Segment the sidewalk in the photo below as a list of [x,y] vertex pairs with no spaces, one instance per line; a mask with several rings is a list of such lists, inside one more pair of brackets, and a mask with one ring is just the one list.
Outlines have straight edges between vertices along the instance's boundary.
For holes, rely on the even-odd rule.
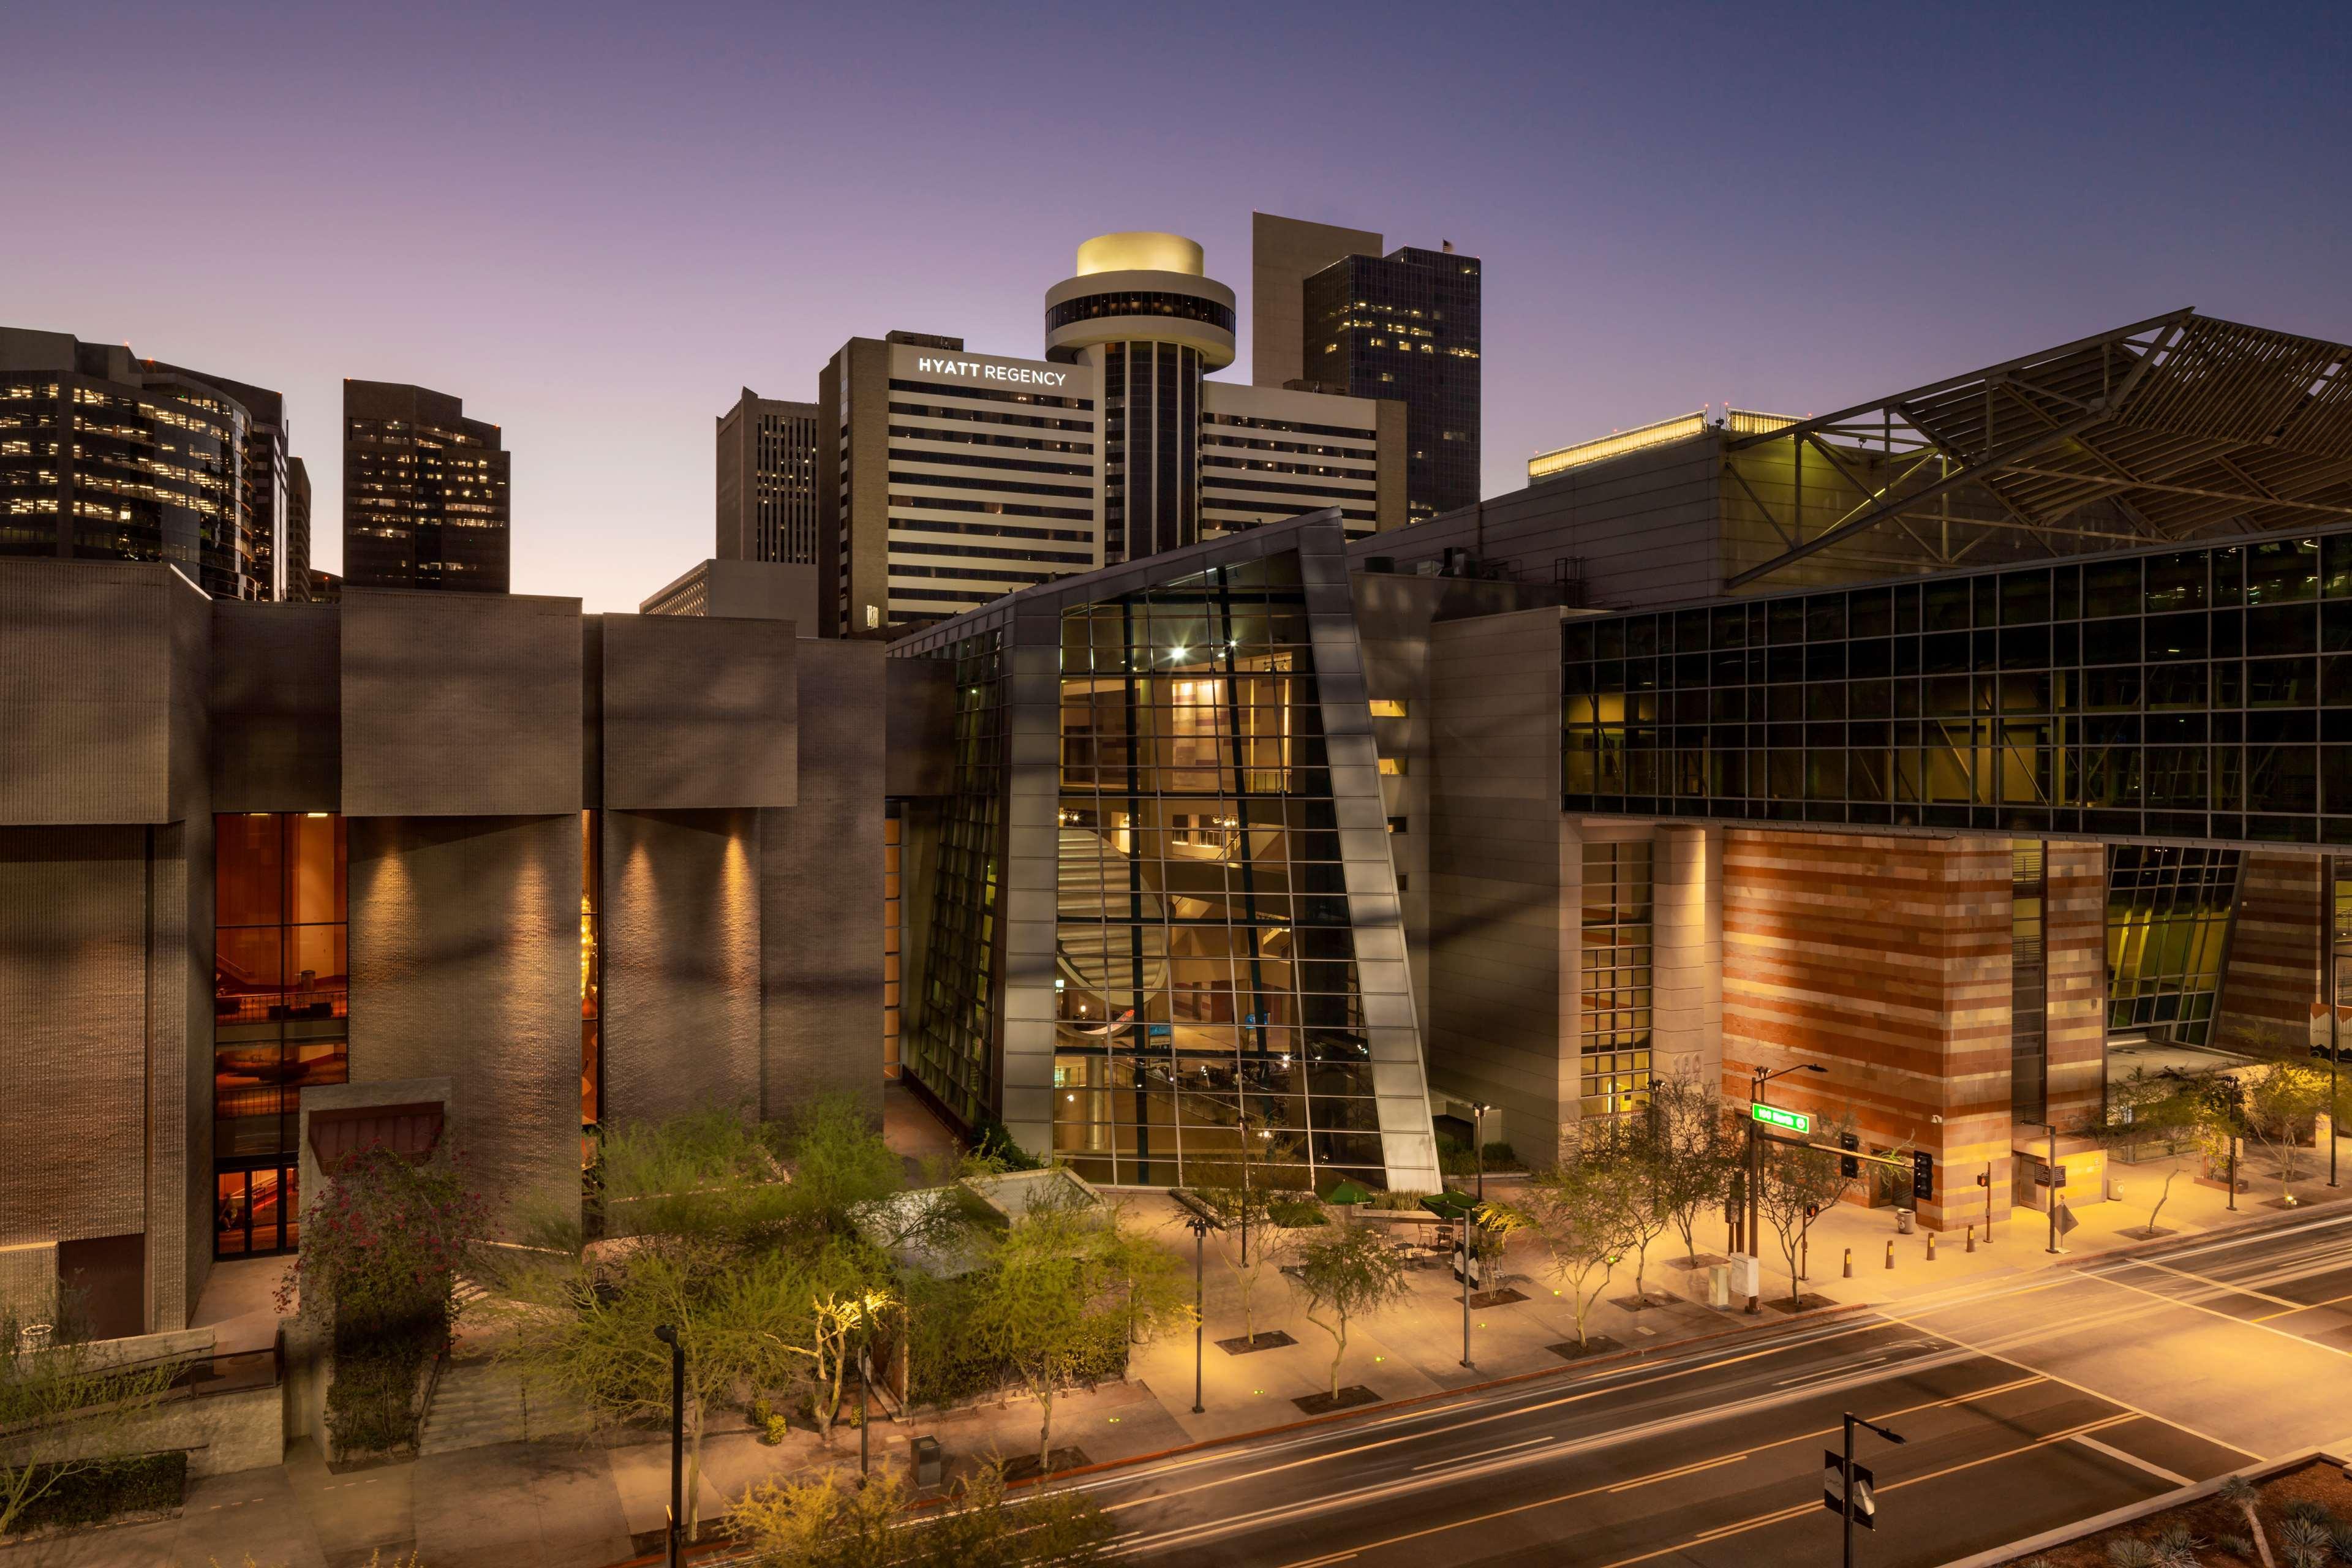
[[[0,1548],[0,1568],[242,1567],[247,1552],[264,1568],[362,1568],[379,1549],[385,1562],[415,1549],[426,1568],[596,1568],[641,1554],[660,1532],[669,1482],[667,1443],[652,1435],[611,1447],[541,1441],[477,1448],[338,1474],[306,1443],[278,1467],[197,1481],[179,1520],[98,1531],[37,1545]],[[1194,1335],[1181,1331],[1135,1349],[1129,1382],[1058,1399],[1053,1441],[1100,1465],[1308,1419],[1294,1400],[1328,1387],[1333,1342],[1302,1315],[1289,1284],[1269,1270],[1257,1293],[1256,1331],[1288,1332],[1294,1344],[1234,1355],[1215,1342],[1243,1334],[1237,1282],[1212,1245],[1206,1261],[1202,1414],[1192,1414]],[[1463,1368],[1461,1289],[1444,1266],[1413,1271],[1405,1303],[1352,1330],[1339,1380],[1395,1401],[1572,1365],[1549,1347],[1575,1339],[1572,1311],[1541,1266],[1541,1250],[1522,1241],[1505,1259],[1498,1282],[1525,1297],[1472,1311],[1474,1368]],[[1815,1222],[1808,1291],[1838,1303],[1876,1303],[2065,1263],[2044,1251],[2045,1220],[2023,1209],[1971,1255],[1959,1235],[1939,1235],[1935,1262],[1925,1259],[1926,1236],[1895,1238],[1894,1213],[1842,1206]],[[768,1447],[746,1426],[721,1423],[705,1438],[701,1511],[710,1520],[757,1480],[858,1459],[857,1431],[838,1428],[828,1446],[806,1430]],[[1020,1398],[897,1425],[878,1420],[872,1433],[875,1463],[903,1462],[911,1436],[939,1436],[952,1473],[1036,1450],[1035,1405]],[[1621,1265],[1589,1325],[1631,1352],[1785,1320],[1775,1310],[1758,1318],[1684,1300],[1630,1311],[1633,1271]],[[2144,1226],[2165,1165],[2116,1166],[2129,1201],[2083,1205],[2066,1247],[2074,1259],[2140,1243],[2122,1232]],[[2225,1193],[2180,1175],[2161,1215],[2164,1230],[2180,1236],[2278,1218],[2276,1182],[2257,1183],[2229,1214]],[[1129,1211],[1192,1268],[1193,1240],[1164,1194],[1125,1194]],[[1646,1273],[1652,1297],[1683,1292],[1680,1240],[1670,1236],[1652,1249]],[[2294,1190],[2315,1209],[2329,1198],[2322,1168]],[[1767,1257],[1767,1290],[1783,1291],[1788,1276]],[[1855,1278],[1842,1278],[1840,1258],[1852,1247]],[[1702,1232],[1702,1243],[1723,1241],[1719,1220]],[[1896,1240],[1895,1269],[1883,1266],[1886,1240]]]

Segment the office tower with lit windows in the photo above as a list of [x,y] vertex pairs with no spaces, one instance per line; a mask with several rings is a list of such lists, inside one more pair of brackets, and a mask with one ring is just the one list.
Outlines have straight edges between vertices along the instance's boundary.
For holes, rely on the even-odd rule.
[[509,582],[509,463],[499,426],[465,416],[461,398],[413,385],[345,379],[343,411],[345,580],[349,585],[508,593]]
[[306,464],[300,458],[289,457],[287,465],[287,499],[285,541],[286,572],[282,599],[308,603],[313,596],[314,571],[310,564],[312,491]]
[[1311,388],[1252,386],[1208,379],[1234,359],[1234,292],[1204,274],[1202,247],[1174,234],[1127,233],[1097,237],[1079,247],[1076,273],[1046,291],[1045,360],[1013,359],[969,352],[961,337],[900,332],[846,343],[821,374],[816,469],[821,563],[834,635],[906,629],[969,610],[1007,592],[1331,507],[1352,537],[1403,522],[1405,405]]
[[1480,492],[1481,261],[1444,242],[1437,251],[1404,246],[1381,256],[1380,235],[1254,214],[1254,261],[1261,341],[1270,320],[1298,319],[1300,341],[1261,347],[1253,373],[1257,385],[1307,387],[1360,397],[1399,400],[1405,405],[1405,504],[1413,521],[1477,502]]
[[815,565],[819,546],[816,437],[818,411],[814,404],[761,398],[746,386],[736,405],[717,418],[716,559]]
[[295,555],[290,515],[289,427],[281,394],[214,374],[204,370],[146,360],[150,370],[188,377],[234,399],[247,413],[240,468],[243,524],[253,563],[257,598],[278,601],[301,598],[308,583],[307,524],[300,556]]
[[278,396],[134,356],[127,346],[81,343],[69,334],[0,328],[0,555],[169,563],[214,596],[244,599],[274,598],[283,496],[284,436]]

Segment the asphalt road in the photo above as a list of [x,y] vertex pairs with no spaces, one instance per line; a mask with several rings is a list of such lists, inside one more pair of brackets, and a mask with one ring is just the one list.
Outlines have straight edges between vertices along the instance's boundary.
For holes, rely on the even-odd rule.
[[2267,1458],[2352,1435],[2352,1215],[2333,1215],[2250,1235],[2190,1240],[2135,1258],[1991,1279],[1898,1309],[1791,1324],[1645,1360],[1435,1400],[1081,1481],[1119,1521],[1118,1555],[1140,1563],[1235,1568],[1510,1563],[1763,1565],[1836,1563],[1841,1521],[1821,1505],[1822,1451],[1838,1446],[1844,1410],[1892,1426],[1908,1440],[1898,1448],[1864,1434],[1856,1451],[1877,1477],[1879,1529],[1859,1533],[1858,1563],[1926,1568]]

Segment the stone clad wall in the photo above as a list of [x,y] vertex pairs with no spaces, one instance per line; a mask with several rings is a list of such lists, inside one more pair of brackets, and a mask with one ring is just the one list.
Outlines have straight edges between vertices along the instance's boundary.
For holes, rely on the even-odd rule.
[[1974,1176],[1990,1165],[1996,1219],[2005,1213],[2010,1148],[2010,981],[2011,855],[2008,842],[1727,829],[1723,877],[1723,1085],[1727,1099],[1744,1107],[1755,1068],[1821,1062],[1829,1076],[1799,1073],[1775,1081],[1766,1096],[1774,1104],[1811,1110],[1832,1125],[1851,1109],[1865,1148],[1928,1148],[1937,1158],[1938,1191],[1919,1216],[1930,1227],[1956,1226],[1981,1216],[1983,1200]]

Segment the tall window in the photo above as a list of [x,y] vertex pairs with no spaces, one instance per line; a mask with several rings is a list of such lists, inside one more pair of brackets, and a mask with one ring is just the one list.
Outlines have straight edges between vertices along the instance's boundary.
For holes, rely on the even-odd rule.
[[225,815],[216,818],[215,1166],[216,1188],[216,1255],[226,1257],[288,1250],[299,1243],[299,1210],[294,1193],[300,1089],[342,1082],[348,1077],[347,852],[344,819],[320,813]]
[[1385,1167],[1306,601],[1296,556],[1279,554],[1065,611],[1062,620],[1055,900],[1055,1152],[1089,1180],[1142,1184],[1249,1181],[1279,1187],[1383,1183]]
[[2154,1037],[2193,1045],[2207,1043],[2217,1007],[2241,866],[2239,850],[2118,845],[2109,849],[2106,922],[2107,1025],[2110,1031],[2144,1030]]
[[1651,843],[1586,844],[1583,847],[1581,1000],[1580,1036],[1581,1114],[1587,1118],[1621,1114],[1647,1104],[1652,1064],[1653,949],[1653,855]]
[[581,1106],[583,1168],[593,1162],[593,1139],[601,1121],[602,1078],[601,1031],[601,888],[600,812],[584,809],[581,814],[583,880],[580,911],[580,943],[582,1035]]

